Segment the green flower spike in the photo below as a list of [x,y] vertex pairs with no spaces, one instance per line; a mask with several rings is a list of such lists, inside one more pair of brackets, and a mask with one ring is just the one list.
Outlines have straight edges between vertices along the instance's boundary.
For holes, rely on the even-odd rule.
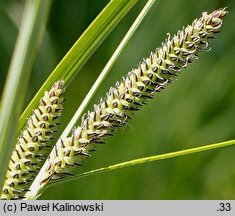
[[84,160],[90,156],[90,152],[95,150],[96,145],[104,142],[104,138],[114,134],[116,128],[118,128],[126,124],[128,120],[132,118],[135,112],[139,110],[148,100],[154,96],[155,92],[161,92],[180,72],[184,68],[190,63],[197,59],[198,52],[209,49],[209,40],[215,37],[215,33],[219,33],[222,25],[222,19],[227,13],[226,8],[214,11],[210,14],[204,12],[201,18],[194,20],[192,24],[184,28],[171,38],[169,34],[168,37],[161,47],[156,49],[156,51],[151,53],[149,57],[140,62],[138,66],[130,71],[125,77],[107,92],[106,97],[101,99],[99,104],[94,106],[94,110],[84,115],[80,126],[73,131],[71,136],[61,140],[54,148],[48,159],[48,166],[44,178],[40,183],[45,184],[51,179],[59,179],[73,175],[73,168],[77,165],[81,165]]
[[27,191],[32,181],[40,169],[52,148],[49,142],[53,139],[54,129],[52,129],[59,124],[57,119],[61,116],[62,108],[64,101],[62,95],[64,91],[63,86],[63,80],[55,83],[49,92],[45,92],[44,96],[41,98],[40,103],[38,108],[34,110],[32,116],[28,120],[26,127],[18,138],[16,146],[12,153],[2,193],[0,199],[19,199],[23,198],[23,194]]

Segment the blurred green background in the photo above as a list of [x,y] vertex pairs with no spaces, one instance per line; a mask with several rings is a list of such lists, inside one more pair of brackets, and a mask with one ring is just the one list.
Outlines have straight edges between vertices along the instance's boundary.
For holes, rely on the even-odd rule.
[[[140,157],[174,151],[235,138],[235,71],[235,1],[217,0],[200,0],[196,1],[180,0],[159,0],[152,8],[130,41],[90,105],[89,110],[99,100],[112,85],[124,75],[144,57],[161,44],[168,32],[172,34],[182,27],[189,24],[204,11],[210,11],[227,5],[230,12],[224,20],[223,30],[212,43],[212,51],[208,53],[201,53],[199,60],[184,70],[177,80],[147,105],[141,112],[137,113],[135,117],[126,127],[119,130],[115,137],[109,138],[106,145],[100,146],[91,159],[86,161],[86,166],[79,168],[81,172]],[[40,199],[235,199],[235,146],[223,149],[135,166],[79,179],[50,188],[44,192]],[[52,6],[47,26],[38,51],[25,104],[25,107],[50,73],[77,39],[108,2],[107,0],[68,0],[55,0]],[[140,0],[100,47],[68,87],[66,93],[67,100],[60,130],[64,128],[124,35],[144,5],[147,1]],[[0,91],[2,92],[21,19],[25,1],[11,0],[0,0]]]

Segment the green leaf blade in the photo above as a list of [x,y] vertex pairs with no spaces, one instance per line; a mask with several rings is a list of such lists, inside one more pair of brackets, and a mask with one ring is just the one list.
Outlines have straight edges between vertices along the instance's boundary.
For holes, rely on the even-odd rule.
[[18,133],[21,131],[26,122],[27,118],[30,114],[31,110],[35,108],[37,104],[37,101],[41,98],[43,94],[52,84],[61,79],[65,80],[65,87],[79,71],[89,58],[95,51],[102,42],[108,35],[112,30],[120,21],[127,13],[137,2],[139,0],[132,0],[128,1],[122,0],[114,0],[109,3],[92,23],[88,28],[76,42],[65,56],[51,74],[42,86],[23,113],[20,118],[19,122]]
[[23,107],[23,103],[25,96],[29,78],[34,59],[36,52],[36,48],[38,44],[43,27],[46,20],[49,9],[50,9],[51,1],[42,0],[44,1],[37,0],[33,1],[28,0],[25,7],[24,14],[21,27],[17,41],[16,47],[13,55],[11,64],[9,70],[9,72],[4,90],[1,103],[0,116],[0,162],[1,166],[0,181],[0,187],[1,189],[4,180],[7,167],[9,162],[9,158],[16,141],[17,129],[17,124],[20,113]]

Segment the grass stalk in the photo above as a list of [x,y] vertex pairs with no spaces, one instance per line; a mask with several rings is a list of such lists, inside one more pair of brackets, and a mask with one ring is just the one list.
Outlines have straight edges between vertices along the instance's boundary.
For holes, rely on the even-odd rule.
[[45,91],[49,89],[56,81],[61,80],[65,81],[65,88],[72,79],[79,71],[89,58],[92,55],[102,42],[127,13],[137,2],[139,0],[132,0],[128,1],[124,0],[114,0],[109,2],[109,3],[91,24],[87,29],[75,43],[54,70],[39,90],[35,96],[25,110],[21,116],[19,122],[18,133],[21,131],[26,122],[27,118],[30,114],[32,110],[36,107],[39,100],[43,95]]
[[81,117],[90,102],[94,96],[96,92],[101,85],[105,78],[107,76],[115,62],[120,55],[123,50],[130,39],[152,6],[155,2],[157,0],[149,0],[144,7],[130,28],[124,37],[104,68],[84,99],[74,115],[67,126],[66,127],[62,134],[60,138],[63,138],[67,136],[71,132],[72,128],[76,125],[78,121]]
[[156,155],[150,156],[145,157],[131,160],[119,163],[105,167],[92,170],[79,174],[76,175],[70,178],[64,179],[62,180],[64,181],[54,181],[46,187],[55,186],[62,183],[81,178],[102,173],[119,169],[133,166],[146,163],[158,161],[173,158],[177,158],[177,157],[189,155],[212,150],[226,147],[230,146],[235,145],[235,140],[229,140],[231,141],[226,141],[202,146],[173,152]]

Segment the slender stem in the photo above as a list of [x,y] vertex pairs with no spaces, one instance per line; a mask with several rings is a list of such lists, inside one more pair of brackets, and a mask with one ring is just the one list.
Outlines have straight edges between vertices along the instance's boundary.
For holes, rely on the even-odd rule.
[[207,151],[224,147],[232,145],[235,145],[235,140],[232,140],[228,141],[212,144],[207,145],[199,147],[192,148],[173,152],[150,156],[141,158],[119,163],[114,165],[111,165],[106,167],[100,168],[82,173],[74,176],[71,178],[63,179],[63,181],[56,181],[51,183],[53,184],[49,184],[48,187],[57,185],[62,183],[80,178],[97,174],[101,173],[115,170],[140,164],[156,161],[183,156]]
[[17,133],[17,127],[18,119],[20,115],[23,105],[31,69],[32,67],[37,47],[44,24],[46,21],[47,15],[51,4],[51,0],[28,0],[26,3],[24,13],[20,30],[16,45],[9,70],[7,79],[6,84],[4,90],[3,97],[0,110],[0,162],[1,166],[0,179],[0,188],[2,188],[3,182],[5,179],[5,175],[6,171],[9,161],[10,155],[15,144],[16,137]]
[[68,135],[77,122],[81,117],[88,105],[94,96],[96,92],[108,74],[115,62],[120,55],[122,51],[140,24],[143,19],[150,9],[156,0],[149,0],[144,7],[128,31],[115,51],[102,71],[97,79],[84,99],[74,115],[65,129],[62,134],[60,138],[65,138],[63,137],[69,136]]
[[[60,138],[58,141],[62,138],[66,137],[74,126],[79,118],[80,118],[85,109],[92,98],[104,79],[107,75],[114,63],[135,31],[156,0],[149,0],[144,7],[134,22],[121,42],[108,62],[96,81],[87,95],[80,106],[68,125],[62,134]],[[41,184],[40,183],[47,167],[48,167],[48,160],[47,160],[34,181],[30,188],[30,191],[26,193],[26,199],[36,199],[39,195],[43,189],[45,185]]]

